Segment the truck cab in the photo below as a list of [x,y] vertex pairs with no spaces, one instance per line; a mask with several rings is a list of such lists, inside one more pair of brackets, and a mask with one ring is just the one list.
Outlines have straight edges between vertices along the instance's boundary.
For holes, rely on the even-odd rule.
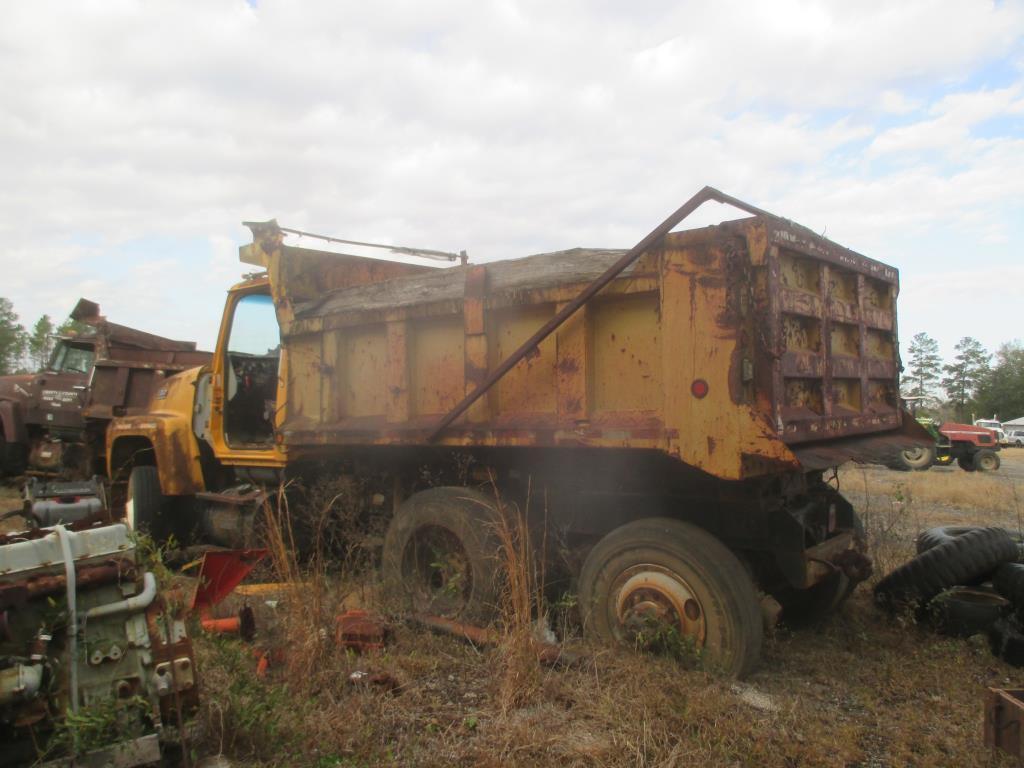
[[76,441],[84,427],[82,409],[85,404],[85,394],[96,353],[95,337],[67,335],[58,339],[48,364],[36,374],[0,377],[0,437],[3,453],[0,457],[0,470],[5,474],[18,474],[29,466],[43,470],[58,470],[64,461],[64,440]]
[[148,408],[151,393],[170,375],[209,360],[209,353],[197,351],[195,342],[173,340],[110,322],[100,314],[99,304],[82,298],[70,315],[84,327],[84,331],[59,336],[48,364],[37,374],[0,377],[0,471],[9,475],[25,473],[82,480],[104,472],[105,429],[112,418]]

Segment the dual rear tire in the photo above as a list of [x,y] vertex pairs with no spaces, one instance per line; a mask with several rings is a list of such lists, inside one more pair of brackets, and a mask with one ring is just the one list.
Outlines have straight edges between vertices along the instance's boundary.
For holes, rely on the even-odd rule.
[[[721,542],[698,527],[674,519],[652,517],[625,524],[603,537],[587,556],[579,576],[579,595],[585,633],[596,639],[617,644],[676,652],[691,651],[706,668],[716,669],[730,676],[741,677],[753,670],[759,658],[763,632],[758,593],[743,563]],[[501,514],[492,499],[467,488],[445,487],[419,492],[404,502],[389,526],[384,543],[382,570],[386,594],[404,610],[485,624],[498,618],[508,565],[502,554]]]

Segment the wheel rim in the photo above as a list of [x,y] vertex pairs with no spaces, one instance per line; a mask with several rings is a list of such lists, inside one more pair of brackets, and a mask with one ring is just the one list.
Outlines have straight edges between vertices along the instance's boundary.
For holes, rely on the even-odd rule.
[[995,469],[995,456],[985,455],[981,457],[979,462],[979,466],[982,470],[987,471],[991,471]]
[[461,541],[455,533],[445,527],[432,525],[418,528],[410,537],[403,551],[402,564],[402,579],[413,599],[417,609],[426,610],[445,616],[455,616],[464,609],[472,592],[472,571],[469,558]]
[[925,448],[919,446],[914,448],[904,450],[903,455],[906,460],[910,462],[915,462],[923,460],[925,455]]
[[682,577],[669,569],[654,564],[640,564],[625,570],[612,584],[613,603],[610,607],[614,610],[613,632],[620,641],[631,643],[646,650],[677,652],[690,643],[695,651],[703,648],[706,636],[705,612],[694,591]]

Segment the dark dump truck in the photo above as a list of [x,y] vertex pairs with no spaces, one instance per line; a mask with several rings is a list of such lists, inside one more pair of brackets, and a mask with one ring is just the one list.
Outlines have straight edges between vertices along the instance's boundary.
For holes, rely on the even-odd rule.
[[107,321],[100,313],[100,305],[82,298],[71,313],[71,318],[90,327],[86,332],[59,336],[47,367],[38,373],[0,377],[0,475],[30,474],[76,479],[105,474],[106,428],[112,418],[146,410],[153,391],[168,377],[211,360],[209,353],[197,351],[195,342],[172,340]]
[[[434,268],[291,246],[276,222],[251,223],[253,242],[240,249],[241,261],[267,270],[229,289],[216,353],[209,365],[173,377],[155,396],[147,413],[115,419],[107,435],[112,482],[126,485],[126,517],[132,525],[195,526],[229,546],[245,539],[266,492],[291,479],[352,478],[389,520],[381,557],[386,591],[412,611],[483,622],[493,619],[500,594],[495,492],[529,510],[538,539],[558,543],[589,633],[611,642],[635,645],[651,625],[689,640],[709,665],[742,676],[758,662],[762,638],[762,610],[814,605],[828,610],[871,572],[855,511],[829,480],[830,469],[848,460],[882,462],[899,451],[934,442],[900,406],[895,269],[707,187],[630,250],[579,249],[474,265]],[[701,229],[671,232],[694,209],[710,200],[731,204],[752,216]]]

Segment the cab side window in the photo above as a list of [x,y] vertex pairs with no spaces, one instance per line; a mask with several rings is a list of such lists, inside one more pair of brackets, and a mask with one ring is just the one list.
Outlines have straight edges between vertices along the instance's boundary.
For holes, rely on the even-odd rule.
[[241,298],[235,306],[227,348],[225,407],[225,440],[232,447],[264,447],[273,440],[273,435],[280,350],[280,333],[271,296],[263,294],[251,294]]

